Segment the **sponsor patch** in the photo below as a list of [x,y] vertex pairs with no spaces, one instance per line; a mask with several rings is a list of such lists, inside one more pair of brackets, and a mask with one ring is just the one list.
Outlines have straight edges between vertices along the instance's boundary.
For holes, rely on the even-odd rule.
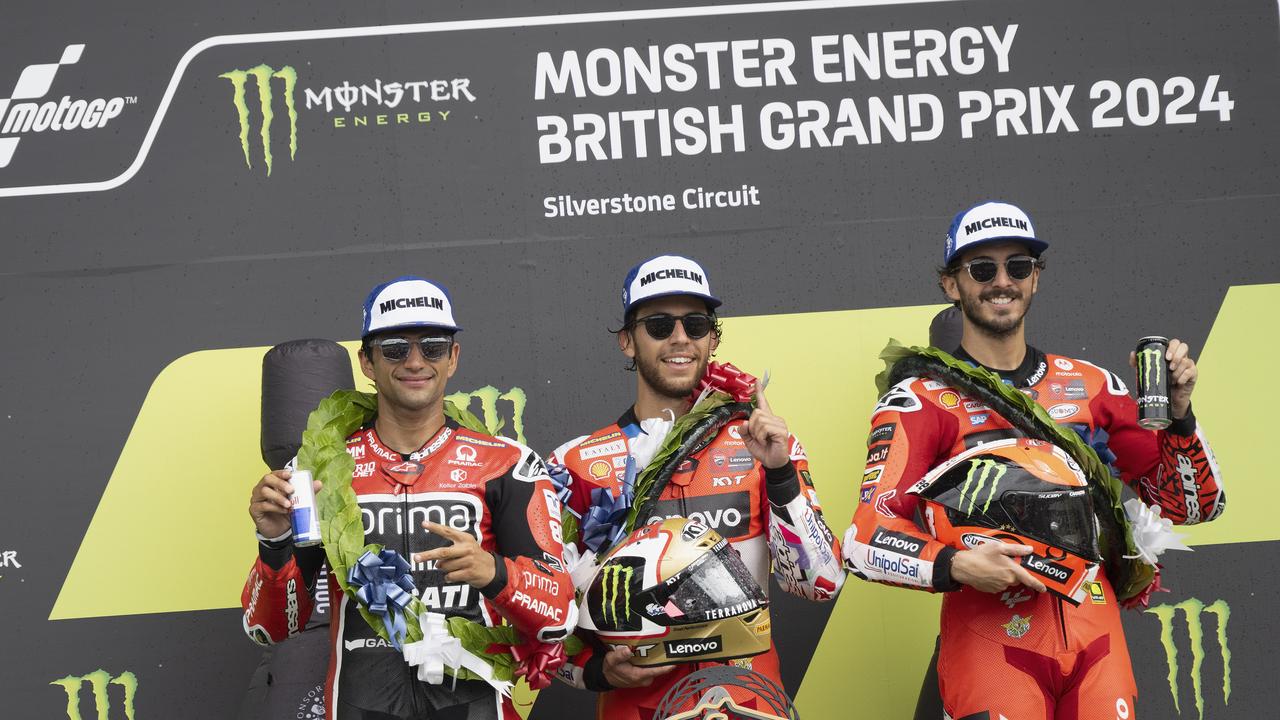
[[1079,410],[1079,406],[1073,403],[1062,403],[1051,406],[1047,411],[1050,417],[1055,420],[1061,420],[1072,417],[1077,414]]
[[579,446],[581,448],[585,448],[617,438],[623,437],[622,431],[615,430],[615,431],[599,437],[589,439],[582,442]]
[[887,530],[878,526],[873,533],[870,544],[876,547],[912,557],[919,557],[925,546],[925,541],[905,534]]
[[670,641],[664,641],[664,645],[667,656],[671,658],[688,658],[714,654],[722,651],[723,647],[722,636],[718,635],[705,638]]
[[892,440],[896,429],[896,423],[886,423],[873,428],[869,434],[867,442],[867,447],[880,443]]
[[1009,622],[1002,625],[1009,637],[1016,639],[1021,638],[1029,632],[1032,616],[1029,615],[1024,617],[1014,614]]
[[1074,366],[1072,362],[1064,358],[1054,358],[1054,365],[1058,368],[1065,371],[1070,371],[1074,369]]
[[608,461],[602,460],[598,460],[589,465],[589,472],[595,479],[603,479],[612,473],[612,466]]
[[750,493],[746,491],[733,491],[708,496],[661,500],[655,502],[649,517],[643,521],[646,525],[670,518],[684,517],[715,530],[724,538],[730,539],[745,535],[750,529],[751,506]]
[[950,409],[956,408],[960,402],[960,395],[954,391],[949,390],[940,394],[938,399],[940,404],[944,407]]
[[986,423],[989,418],[989,415],[984,413],[984,414],[971,415],[969,419],[972,426],[976,426],[981,425]]
[[1106,596],[1101,582],[1095,581],[1089,581],[1084,583],[1084,587],[1092,604],[1106,605]]
[[874,446],[870,449],[865,460],[867,465],[873,465],[883,463],[889,454],[890,446],[886,444]]
[[628,450],[624,439],[619,439],[608,443],[596,445],[589,447],[580,447],[579,452],[579,457],[584,460],[615,454],[624,453]]

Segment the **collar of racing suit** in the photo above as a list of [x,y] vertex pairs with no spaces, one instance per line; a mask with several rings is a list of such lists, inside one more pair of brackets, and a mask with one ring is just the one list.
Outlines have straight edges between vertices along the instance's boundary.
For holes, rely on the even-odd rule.
[[951,353],[956,358],[964,361],[974,366],[983,368],[998,375],[1002,380],[1019,388],[1032,386],[1044,377],[1047,370],[1047,359],[1044,353],[1033,346],[1027,345],[1026,352],[1022,361],[1018,367],[1012,370],[1003,370],[983,365],[975,359],[961,346]]
[[444,424],[438,430],[425,440],[418,449],[410,453],[403,453],[390,447],[377,433],[376,426],[376,413],[360,430],[371,430],[374,439],[377,443],[390,452],[400,455],[402,462],[418,461],[435,453],[439,448],[429,448],[432,444],[436,442],[445,431],[455,432],[462,427],[451,418],[446,416]]

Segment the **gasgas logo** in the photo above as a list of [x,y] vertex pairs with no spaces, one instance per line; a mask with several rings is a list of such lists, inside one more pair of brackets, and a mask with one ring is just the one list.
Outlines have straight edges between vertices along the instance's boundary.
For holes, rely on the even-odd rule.
[[0,98],[0,168],[8,167],[20,143],[26,135],[101,129],[120,116],[126,106],[138,103],[136,96],[99,97],[89,99],[64,95],[60,98],[48,96],[62,68],[78,64],[85,49],[85,44],[72,44],[65,47],[57,62],[28,65],[19,75],[14,87],[8,97]]

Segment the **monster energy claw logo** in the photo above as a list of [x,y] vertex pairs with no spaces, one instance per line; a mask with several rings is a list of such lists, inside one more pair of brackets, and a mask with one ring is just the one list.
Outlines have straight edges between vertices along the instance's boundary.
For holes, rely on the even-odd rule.
[[[970,459],[970,468],[964,482],[960,487],[960,509],[967,514],[973,513],[979,495],[988,481],[990,482],[981,512],[986,513],[998,487],[999,483],[1007,468],[1004,464],[991,459]],[[967,510],[965,506],[966,497],[968,501]]]
[[[630,596],[630,586],[634,571],[634,567],[618,564],[610,564],[602,568],[601,597],[604,619],[615,627],[619,627],[631,617]],[[619,620],[619,610],[624,616]],[[618,607],[621,599],[621,608]]]
[[270,80],[277,78],[283,80],[283,95],[290,123],[290,160],[294,158],[297,148],[297,115],[295,103],[295,90],[297,82],[297,72],[289,65],[276,70],[263,63],[248,70],[233,70],[218,76],[229,80],[233,87],[233,102],[239,117],[239,138],[247,166],[252,167],[248,137],[250,121],[250,115],[246,100],[246,80],[251,77],[256,81],[261,117],[260,134],[267,173],[269,177],[272,170],[271,130],[274,114],[272,107],[273,93]]
[[1190,671],[1195,701],[1199,718],[1204,719],[1204,706],[1201,671],[1205,656],[1203,637],[1202,617],[1205,612],[1217,616],[1217,641],[1220,651],[1223,669],[1223,704],[1228,704],[1231,688],[1230,665],[1231,656],[1227,639],[1227,628],[1230,612],[1229,603],[1220,599],[1208,605],[1195,597],[1173,605],[1165,604],[1149,608],[1145,612],[1155,615],[1161,622],[1160,639],[1165,651],[1168,667],[1168,681],[1175,708],[1180,715],[1178,680],[1179,669],[1177,648],[1174,642],[1173,619],[1180,609],[1186,621],[1192,661]]
[[125,720],[135,720],[134,703],[138,685],[137,679],[134,673],[126,671],[114,677],[104,670],[100,669],[82,676],[69,676],[49,683],[63,687],[67,695],[67,704],[66,709],[68,720],[82,720],[80,709],[80,691],[85,681],[90,685],[98,720],[110,720],[108,685],[118,685],[123,687],[123,699]]
[[[1153,388],[1162,383],[1163,364],[1161,351],[1159,347],[1152,346],[1142,349],[1137,358],[1138,372],[1143,381],[1143,388]],[[1151,376],[1154,369],[1155,378],[1153,383]]]
[[460,392],[449,395],[446,399],[460,409],[468,409],[474,398],[480,401],[481,419],[490,434],[497,435],[506,426],[506,419],[499,415],[498,400],[508,401],[511,406],[512,431],[517,442],[526,443],[524,432],[523,413],[527,404],[527,395],[522,388],[514,387],[504,393],[492,386],[486,386],[469,392]]

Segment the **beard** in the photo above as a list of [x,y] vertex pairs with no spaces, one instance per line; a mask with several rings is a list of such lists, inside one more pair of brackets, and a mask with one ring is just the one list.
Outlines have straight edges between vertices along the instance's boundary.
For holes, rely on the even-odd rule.
[[[1017,332],[1022,326],[1026,313],[1030,308],[1033,296],[1017,290],[985,290],[974,295],[960,294],[960,309],[971,324],[985,334],[996,339],[1003,339]],[[1025,299],[1025,304],[1021,312],[1015,315],[988,317],[982,315],[983,301],[998,297],[1008,297],[1015,302]]]
[[698,383],[705,374],[710,359],[706,357],[699,360],[697,371],[690,380],[686,381],[671,379],[664,377],[661,371],[661,361],[656,360],[652,362],[644,360],[637,356],[635,360],[637,370],[647,385],[661,396],[672,399],[684,399],[691,395]]

